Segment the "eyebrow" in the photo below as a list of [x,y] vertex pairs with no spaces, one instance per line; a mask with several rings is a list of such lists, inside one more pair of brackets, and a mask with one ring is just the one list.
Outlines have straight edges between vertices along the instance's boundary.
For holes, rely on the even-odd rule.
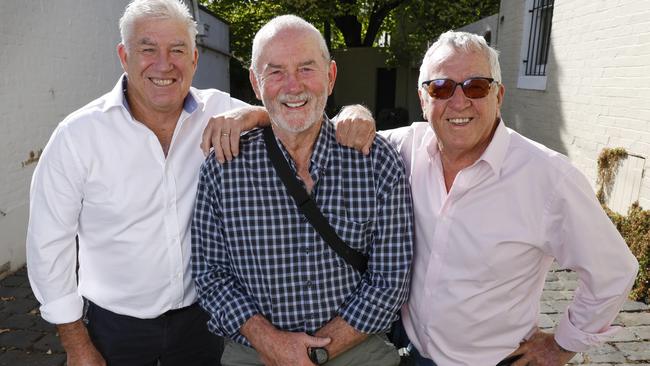
[[[267,63],[264,68],[265,69],[281,69],[285,68],[285,66],[271,63]],[[305,61],[298,64],[298,67],[306,66],[310,66],[316,64],[316,61],[314,60],[307,60],[309,61]]]
[[[159,44],[158,43],[151,39],[147,37],[144,37],[137,42],[138,45],[156,46]],[[174,42],[169,46],[174,47],[187,47],[187,45],[184,41],[180,40]]]

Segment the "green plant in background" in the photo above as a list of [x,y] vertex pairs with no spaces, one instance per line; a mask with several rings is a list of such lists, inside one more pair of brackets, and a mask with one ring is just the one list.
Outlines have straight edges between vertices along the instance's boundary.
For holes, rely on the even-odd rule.
[[611,193],[617,171],[621,163],[628,155],[624,148],[606,149],[601,152],[598,161],[598,176],[597,183],[598,187],[597,196],[606,213],[615,225],[639,263],[639,272],[630,296],[634,300],[650,304],[650,211],[642,209],[636,201],[629,209],[627,215],[618,214],[607,207],[606,200]]

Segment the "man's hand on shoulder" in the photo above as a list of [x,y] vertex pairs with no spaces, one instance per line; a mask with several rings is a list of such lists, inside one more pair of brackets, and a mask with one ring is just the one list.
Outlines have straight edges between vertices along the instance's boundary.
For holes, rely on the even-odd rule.
[[267,366],[284,366],[288,365],[305,366],[314,366],[308,355],[308,349],[314,347],[324,347],[330,343],[330,339],[318,337],[310,336],[305,333],[291,332],[283,331],[276,328],[267,320],[262,316],[258,314],[248,319],[240,329],[240,333],[246,337],[258,353],[262,362]]
[[264,127],[270,125],[268,114],[264,107],[256,106],[246,106],[229,111],[212,117],[208,122],[202,136],[201,149],[206,156],[209,152],[210,148],[214,148],[217,160],[221,163],[231,160],[239,154],[239,141],[241,133],[248,131],[256,127]]
[[519,348],[510,355],[517,355],[522,354],[521,358],[511,365],[515,366],[564,366],[575,356],[575,352],[565,350],[558,345],[552,333],[546,333],[538,330],[530,339],[520,344]]
[[67,354],[67,366],[106,366],[106,362],[99,352],[93,344],[89,336],[86,327],[80,319],[75,322],[57,325],[59,335],[62,344]]
[[365,107],[361,105],[352,105],[344,107],[334,119],[336,130],[336,137],[338,142],[342,145],[356,149],[366,155],[370,154],[370,148],[374,140],[376,129],[375,122],[370,111]]

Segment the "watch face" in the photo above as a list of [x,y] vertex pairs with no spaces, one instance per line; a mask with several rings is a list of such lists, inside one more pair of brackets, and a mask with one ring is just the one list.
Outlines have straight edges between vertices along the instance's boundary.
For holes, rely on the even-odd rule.
[[318,365],[322,365],[326,363],[328,360],[328,353],[326,349],[322,348],[311,348],[310,357],[311,361]]

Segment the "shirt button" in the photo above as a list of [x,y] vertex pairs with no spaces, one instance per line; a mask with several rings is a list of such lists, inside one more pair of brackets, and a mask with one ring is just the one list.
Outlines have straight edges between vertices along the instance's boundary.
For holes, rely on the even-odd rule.
[[313,287],[313,282],[309,280],[306,283],[306,287],[310,289]]
[[310,253],[310,249],[308,247],[304,247],[303,250],[305,254],[309,254]]

